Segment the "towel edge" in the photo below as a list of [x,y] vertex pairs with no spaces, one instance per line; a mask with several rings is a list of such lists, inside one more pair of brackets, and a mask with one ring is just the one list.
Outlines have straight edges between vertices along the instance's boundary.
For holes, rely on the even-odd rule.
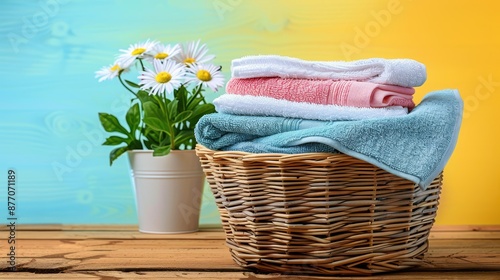
[[339,142],[335,140],[324,137],[318,136],[313,136],[309,137],[305,137],[299,140],[293,141],[290,145],[298,145],[307,143],[311,142],[317,142],[321,139],[321,143],[332,146],[335,149],[345,154],[356,158],[372,164],[388,172],[400,177],[411,181],[420,186],[424,191],[427,186],[422,186],[422,179],[418,177],[395,169],[373,158],[357,152],[350,149],[344,146]]
[[450,142],[449,142],[445,152],[439,161],[433,169],[433,170],[428,177],[422,180],[421,185],[425,185],[425,187],[431,184],[435,177],[437,177],[439,173],[443,171],[447,162],[450,158],[456,146],[463,117],[463,112],[464,104],[459,93],[458,89],[449,89],[452,91],[455,98],[459,105],[459,114],[455,122],[453,129],[453,133],[450,138]]

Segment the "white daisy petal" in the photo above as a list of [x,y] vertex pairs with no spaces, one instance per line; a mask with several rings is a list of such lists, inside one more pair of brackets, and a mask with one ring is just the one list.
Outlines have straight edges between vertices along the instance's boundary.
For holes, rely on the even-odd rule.
[[120,72],[120,71],[125,70],[116,63],[115,63],[106,67],[102,67],[100,70],[96,71],[96,75],[94,76],[97,78],[101,78],[97,81],[101,82],[105,80],[109,80],[114,78],[117,77]]
[[170,45],[166,45],[156,44],[151,50],[145,58],[147,60],[151,63],[155,60],[159,60],[163,61],[169,59],[173,59],[179,54],[181,50],[179,45],[177,44],[172,46]]
[[137,58],[143,58],[150,53],[153,48],[159,43],[155,41],[150,41],[149,38],[146,42],[133,44],[129,46],[129,48],[125,50],[122,49],[119,51],[123,53],[118,56],[117,60],[123,68],[128,68],[134,63]]
[[185,70],[183,65],[179,64],[172,60],[164,60],[154,59],[153,64],[154,70],[147,68],[146,67],[146,71],[142,71],[138,77],[140,81],[139,84],[143,90],[149,90],[150,94],[154,95],[164,93],[169,94],[179,87],[181,79],[183,79]]
[[194,64],[189,67],[187,74],[186,74],[188,82],[192,82],[198,85],[202,85],[216,91],[224,85],[224,78],[222,74],[215,65],[207,64]]
[[182,46],[179,55],[175,58],[179,63],[183,63],[187,65],[197,63],[206,63],[212,60],[216,56],[211,55],[207,56],[208,49],[205,44],[200,45],[200,40],[191,42],[186,45]]

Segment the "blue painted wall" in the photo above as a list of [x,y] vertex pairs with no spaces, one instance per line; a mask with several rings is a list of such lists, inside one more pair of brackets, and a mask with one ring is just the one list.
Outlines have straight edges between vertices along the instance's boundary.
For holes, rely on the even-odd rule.
[[[217,55],[217,47],[209,33],[210,24],[220,22],[209,2],[199,1],[195,4],[188,1],[65,1],[61,0],[21,1],[0,1],[0,61],[1,92],[0,113],[0,150],[2,181],[7,183],[7,170],[14,169],[17,174],[17,198],[16,213],[19,223],[53,223],[80,224],[85,223],[132,224],[137,222],[128,162],[124,155],[113,166],[109,167],[108,156],[111,147],[100,146],[106,135],[98,121],[98,112],[107,112],[123,116],[127,109],[130,96],[115,80],[98,83],[94,76],[95,71],[113,62],[120,49],[126,49],[129,45],[149,38],[168,43],[176,43],[200,38],[209,45],[211,52]],[[209,192],[205,192],[201,224],[219,223],[218,214]],[[7,191],[0,191],[1,201],[6,201]],[[7,210],[2,208],[0,215],[7,215]]]

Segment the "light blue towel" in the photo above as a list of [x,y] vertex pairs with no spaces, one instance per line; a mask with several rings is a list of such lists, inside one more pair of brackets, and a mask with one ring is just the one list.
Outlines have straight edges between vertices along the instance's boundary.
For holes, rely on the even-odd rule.
[[276,153],[341,152],[373,164],[389,172],[417,183],[425,189],[444,168],[455,147],[461,123],[463,108],[463,102],[457,90],[443,90],[428,93],[422,101],[412,112],[406,116],[355,121],[341,121],[333,122],[311,121],[276,117],[236,116],[217,113],[205,116],[199,122],[195,131],[198,142],[211,150],[233,150],[257,153]]

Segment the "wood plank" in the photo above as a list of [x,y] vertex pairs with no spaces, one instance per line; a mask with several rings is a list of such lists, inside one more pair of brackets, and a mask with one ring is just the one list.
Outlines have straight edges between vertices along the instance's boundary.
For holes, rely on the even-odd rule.
[[87,271],[83,272],[68,272],[53,274],[44,274],[23,272],[9,273],[0,273],[0,279],[26,279],[30,280],[35,279],[70,279],[101,280],[106,279],[110,280],[119,279],[194,279],[198,280],[251,279],[264,279],[271,280],[286,279],[290,280],[295,279],[324,280],[328,279],[335,280],[413,280],[417,279],[422,280],[468,280],[472,279],[493,280],[498,280],[499,276],[498,272],[479,271],[437,272],[397,272],[380,275],[354,277],[299,275],[264,274],[249,272],[217,272],[205,271],[201,272],[185,271],[164,271],[160,272],[152,271],[138,271],[134,272],[112,271]]
[[[203,229],[195,233],[183,234],[148,234],[126,228],[108,228],[101,230],[95,230],[87,229],[83,230],[76,228],[72,230],[58,230],[48,229],[42,230],[26,229],[22,230],[16,229],[16,239],[35,239],[46,240],[51,239],[56,240],[65,239],[69,239],[73,240],[78,239],[171,239],[200,240],[221,240],[225,239],[224,232],[220,229]],[[460,231],[456,230],[446,231],[431,231],[429,239],[500,239],[500,231]],[[0,236],[9,236],[4,226],[0,232]]]
[[[144,239],[152,240],[157,239],[168,239],[172,240],[176,239],[195,240],[222,240],[226,238],[222,231],[202,231],[194,233],[184,234],[151,234],[141,233],[137,231],[79,231],[75,230],[73,231],[18,231],[16,237],[19,239],[35,239],[46,240],[51,239],[55,240],[66,239],[78,240],[83,239]],[[500,232],[462,232],[455,231],[451,232],[431,232],[429,239],[493,239],[500,240]]]
[[[101,224],[76,224],[72,225],[68,224],[21,224],[16,227],[19,230],[53,231],[66,231],[70,230],[87,231],[138,231],[138,226],[135,224],[121,224],[117,225]],[[500,225],[433,225],[431,232],[447,231],[445,232],[454,231],[464,231],[468,232],[481,231],[500,231]],[[200,231],[222,231],[221,226],[216,224],[212,225],[205,225],[200,225]],[[6,231],[3,227],[0,231]]]
[[[53,231],[46,230],[46,231],[22,230],[16,232],[16,238],[20,240],[62,240],[60,239],[69,240],[96,239],[130,240],[136,239],[147,240],[165,239],[172,240],[224,240],[225,238],[224,232],[220,230],[214,231],[202,231],[185,234],[152,234],[142,233],[138,231],[123,230],[115,231],[107,230],[103,231],[77,230]],[[5,237],[8,233],[2,233]]]
[[[48,272],[53,271],[120,270],[124,271],[141,270],[201,270],[240,271],[244,270],[233,262],[224,240],[190,240],[176,239],[140,240],[103,240],[99,239],[77,240],[17,240],[17,262],[21,271],[31,271]],[[495,270],[500,271],[500,244],[495,240],[431,240],[429,251],[425,256],[424,263],[419,269],[423,271],[480,270]],[[5,270],[9,265],[5,262],[0,262],[0,269]]]
[[500,232],[496,231],[431,231],[430,236],[429,234],[429,239],[496,239],[500,239]]
[[[23,231],[27,230],[44,231],[72,231],[74,230],[81,231],[138,231],[138,224],[119,224],[115,225],[103,224],[73,224],[75,225],[67,224],[21,224],[17,225],[17,229]],[[200,231],[222,231],[221,225],[210,225],[204,224],[200,226]],[[6,231],[3,227],[0,231]]]
[[0,272],[0,279],[10,279],[8,280],[17,279],[30,279],[28,280],[37,279],[76,279],[91,280],[104,279],[99,276],[94,274],[86,273],[65,273],[43,274],[27,272]]
[[[243,270],[233,262],[224,240],[178,240],[42,240],[18,240],[16,244],[16,253],[19,270],[24,271],[50,271],[55,269],[60,271],[67,270],[94,270],[99,269],[114,270],[157,269],[161,270],[170,269],[211,269],[215,268],[223,270]],[[0,262],[0,270],[8,270],[8,262]]]
[[[90,227],[54,227],[38,229],[34,228],[24,228],[16,232],[16,252],[19,271],[15,275],[17,279],[55,279],[62,275],[62,279],[133,279],[137,278],[164,279],[176,278],[195,279],[299,279],[295,276],[272,274],[256,274],[240,267],[234,263],[226,246],[224,233],[219,229],[204,229],[196,233],[171,235],[142,234],[133,228],[121,227],[103,227],[97,230]],[[478,279],[500,279],[500,232],[491,228],[473,229],[461,228],[432,230],[429,240],[429,249],[421,266],[409,271],[393,273],[370,277],[331,277],[327,279]],[[0,279],[12,279],[10,273],[0,273]],[[300,276],[301,279],[326,279],[319,276]],[[7,271],[9,265],[5,262],[0,262],[0,270]],[[8,235],[4,229],[0,234],[4,236]],[[33,272],[37,273],[35,278]]]
[[500,225],[434,225],[431,230],[431,232],[446,231],[496,231],[500,231]]

